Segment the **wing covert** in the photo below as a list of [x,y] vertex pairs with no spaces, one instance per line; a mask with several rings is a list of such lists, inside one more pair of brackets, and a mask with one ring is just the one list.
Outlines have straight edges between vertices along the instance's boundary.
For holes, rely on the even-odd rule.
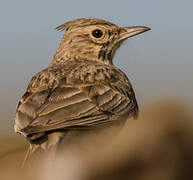
[[69,83],[64,83],[64,81],[57,80],[58,84],[54,84],[54,88],[49,88],[49,86],[43,90],[39,88],[40,90],[32,91],[24,95],[19,104],[16,113],[16,125],[19,131],[28,134],[64,128],[69,128],[77,126],[90,127],[100,124],[111,122],[113,116],[121,116],[125,115],[136,116],[138,112],[138,108],[134,93],[130,83],[119,70],[111,67],[97,66],[90,68],[90,72],[88,65],[84,66],[82,64],[79,68],[84,68],[84,72],[80,69],[77,71],[83,74],[78,75],[78,83],[76,83],[76,77],[69,73],[68,77],[61,79],[67,79]]

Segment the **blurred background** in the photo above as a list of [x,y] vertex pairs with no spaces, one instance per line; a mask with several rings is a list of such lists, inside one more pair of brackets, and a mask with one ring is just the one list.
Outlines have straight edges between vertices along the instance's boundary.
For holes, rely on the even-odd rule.
[[[105,1],[101,0],[94,1],[86,0],[79,1],[75,0],[44,0],[40,1],[36,0],[31,1],[21,0],[17,1],[11,0],[0,0],[0,93],[0,146],[4,148],[14,145],[20,147],[24,141],[23,137],[14,134],[13,129],[15,108],[29,81],[34,74],[47,66],[51,60],[57,48],[63,34],[63,32],[58,32],[53,29],[63,23],[70,20],[83,17],[95,17],[107,20],[121,26],[145,25],[149,27],[153,30],[127,40],[117,52],[114,58],[114,64],[123,70],[128,76],[135,90],[140,109],[156,105],[165,102],[175,101],[180,104],[185,108],[193,109],[193,98],[192,94],[193,90],[193,70],[193,25],[192,21],[193,15],[193,1],[189,0],[169,0],[152,0],[140,1],[122,0],[124,1],[109,0]],[[188,105],[184,107],[182,104]],[[14,140],[10,138],[14,136]]]

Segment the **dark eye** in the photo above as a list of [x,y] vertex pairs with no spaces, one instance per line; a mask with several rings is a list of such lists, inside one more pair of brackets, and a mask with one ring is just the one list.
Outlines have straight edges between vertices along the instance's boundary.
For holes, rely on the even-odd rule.
[[103,36],[103,32],[99,29],[96,29],[92,31],[92,35],[96,38],[101,38]]

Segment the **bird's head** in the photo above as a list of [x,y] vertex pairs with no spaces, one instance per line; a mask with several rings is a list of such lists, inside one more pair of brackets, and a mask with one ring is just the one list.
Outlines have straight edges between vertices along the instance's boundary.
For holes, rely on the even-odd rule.
[[150,30],[150,28],[142,26],[124,27],[120,27],[110,22],[103,20],[95,18],[83,18],[70,21],[57,27],[56,29],[61,31],[66,30],[66,33],[65,33],[58,49],[51,64],[54,63],[61,63],[67,60],[73,59],[84,60],[90,60],[99,61],[103,62],[107,64],[112,64],[112,59],[116,50],[121,44],[125,40],[129,38],[144,32]]

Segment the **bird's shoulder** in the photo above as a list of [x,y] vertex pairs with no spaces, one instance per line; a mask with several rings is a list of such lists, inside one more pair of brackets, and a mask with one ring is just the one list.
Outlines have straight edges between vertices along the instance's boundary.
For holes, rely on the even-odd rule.
[[28,85],[27,90],[29,92],[33,92],[33,93],[42,91],[48,89],[53,88],[58,86],[60,82],[66,83],[66,79],[70,71],[77,66],[77,64],[73,62],[69,63],[67,63],[63,65],[53,66],[49,66],[41,71],[35,74],[30,81]]
[[96,62],[84,61],[69,61],[64,64],[56,66],[51,66],[46,68],[34,75],[30,81],[28,86],[27,89],[28,92],[39,92],[47,89],[59,87],[57,86],[74,86],[89,85],[95,83],[106,83],[104,82],[112,83],[119,82],[117,81],[129,83],[129,81],[124,73],[120,70],[114,66],[110,65],[108,65]]
[[124,78],[121,73],[122,73],[121,71],[114,66],[101,63],[93,62],[85,62],[83,63],[79,63],[79,65],[71,71],[67,78],[67,83],[72,84],[77,84],[75,85],[84,84],[89,84],[105,82],[112,83],[110,82],[115,82],[123,78]]

